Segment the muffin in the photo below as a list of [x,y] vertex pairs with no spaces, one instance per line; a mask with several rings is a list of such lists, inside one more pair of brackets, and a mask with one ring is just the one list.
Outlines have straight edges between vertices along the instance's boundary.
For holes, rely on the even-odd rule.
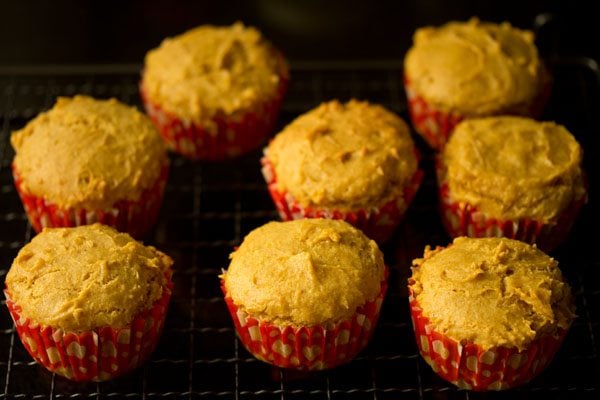
[[146,247],[125,234],[100,224],[68,228],[47,228],[21,249],[7,274],[5,291],[6,303],[24,347],[35,360],[50,371],[76,381],[103,381],[123,374],[139,366],[153,351],[159,339],[171,294],[171,258],[152,247]]
[[149,118],[134,108],[123,104],[114,99],[99,100],[86,96],[76,96],[72,98],[59,97],[52,109],[37,116],[24,127],[12,134],[11,141],[16,153],[12,165],[15,184],[31,224],[38,233],[45,227],[68,227],[100,222],[140,238],[151,229],[157,218],[168,174],[169,162],[164,144]]
[[586,200],[586,187],[581,167],[582,151],[577,141],[563,126],[550,122],[539,122],[523,117],[508,117],[504,116],[467,120],[458,124],[444,151],[440,154],[437,165],[441,214],[445,227],[451,236],[466,236],[477,237],[504,236],[536,244],[549,252],[565,239],[582,205]]
[[401,118],[379,105],[353,100],[344,104],[333,99],[300,116],[278,133],[265,150],[265,155],[262,161],[264,174],[271,195],[282,219],[287,220],[302,218],[323,218],[342,219],[361,229],[370,237],[380,242],[387,240],[396,228],[419,187],[423,174],[418,165],[418,155],[407,126]]
[[236,23],[230,26],[218,26],[204,25],[163,41],[159,47],[148,52],[146,56],[140,86],[141,95],[147,111],[171,149],[189,158],[207,160],[221,160],[247,153],[257,148],[274,127],[289,79],[288,66],[281,53],[262,37],[259,30]]
[[446,142],[454,126],[462,119],[507,114],[511,114],[538,117],[549,94],[550,84],[549,76],[539,58],[532,32],[515,28],[508,23],[495,24],[472,19],[467,22],[451,22],[439,27],[427,27],[416,30],[413,40],[413,45],[405,57],[405,85],[411,120],[416,131],[435,149],[440,150]]
[[574,318],[574,302],[568,284],[564,282],[557,262],[532,245],[506,238],[462,238],[456,238],[448,248],[425,249],[424,257],[413,261],[412,276],[409,280],[410,307],[417,344],[421,355],[439,376],[461,388],[476,390],[501,390],[521,385],[536,376],[549,364],[565,336]]
[[286,222],[271,222],[250,232],[236,251],[232,253],[230,267],[220,276],[225,299],[241,342],[256,358],[279,367],[303,370],[320,370],[330,368],[349,361],[366,346],[375,327],[386,290],[387,271],[382,254],[374,241],[370,240],[361,232],[342,220],[306,219]]

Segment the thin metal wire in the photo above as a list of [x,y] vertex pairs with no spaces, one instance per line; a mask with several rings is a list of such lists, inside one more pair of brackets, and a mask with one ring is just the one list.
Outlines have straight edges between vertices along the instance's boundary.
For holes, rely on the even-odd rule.
[[[192,400],[192,393],[194,389],[194,367],[195,337],[194,332],[195,328],[196,310],[196,296],[197,274],[192,274],[191,277],[190,294],[190,316],[189,327],[190,331],[189,336],[189,355],[188,378],[188,389],[190,393],[189,399]],[[193,181],[195,189],[193,193],[193,210],[200,210],[201,206],[202,177],[199,170],[194,168]],[[199,219],[193,219],[193,234],[194,242],[198,242],[198,237]],[[198,264],[198,249],[194,248],[192,252],[192,265],[197,266]]]
[[148,366],[144,364],[143,369],[142,388],[142,400],[144,400],[147,398],[147,394],[148,390],[147,391],[147,386],[148,378],[147,380],[148,372]]
[[422,380],[422,374],[420,365],[420,361],[417,356],[416,358],[415,356],[415,361],[416,369],[415,367],[417,384],[417,389],[419,397],[420,400],[423,400],[424,396],[424,390]]
[[14,328],[11,333],[10,344],[7,364],[7,368],[5,377],[4,396],[4,397],[8,397],[8,390],[10,381],[11,373],[11,369],[14,347],[15,335]]
[[52,376],[49,397],[50,400],[54,399],[54,394],[55,382],[56,376],[54,373]]
[[374,366],[372,366],[371,369],[371,376],[370,374],[371,382],[371,388],[373,391],[373,400],[377,400],[377,391],[376,376],[376,372]]
[[[241,231],[242,213],[241,215],[242,206],[241,197],[239,189],[236,189],[235,193],[234,214],[234,242],[238,245],[241,241]],[[240,365],[237,361],[234,366],[234,381],[235,399],[238,400],[240,396]],[[235,336],[234,336],[233,340],[235,341],[234,347],[236,360],[239,356],[239,342]],[[240,177],[239,172],[237,172],[235,182],[240,182]]]
[[588,302],[585,291],[585,284],[583,279],[581,275],[578,278],[581,289],[581,297],[584,308],[584,315],[587,327],[588,333],[591,339],[591,345],[592,347],[590,357],[597,358],[598,356],[598,349],[593,327],[592,320],[590,313],[590,309],[588,305]]
[[[5,151],[8,145],[8,140],[10,121],[8,117],[9,113],[13,106],[14,102],[14,90],[4,90],[6,102],[3,111],[4,118],[3,119],[0,132],[0,160],[4,160]],[[13,87],[11,82],[8,87]]]
[[283,369],[280,369],[279,372],[279,377],[281,394],[280,395],[280,400],[285,400],[284,385],[284,373]]
[[[0,398],[46,398],[49,392],[51,398],[191,398],[212,397],[237,399],[251,397],[276,396],[281,399],[294,398],[385,398],[409,394],[423,400],[432,392],[438,398],[463,396],[478,397],[465,394],[439,380],[432,384],[421,369],[422,364],[412,342],[400,345],[392,341],[385,345],[394,346],[394,351],[379,351],[378,342],[368,355],[360,354],[354,362],[368,365],[364,373],[370,374],[370,383],[343,386],[329,373],[320,374],[318,385],[303,387],[280,370],[278,384],[274,384],[269,377],[260,374],[263,364],[243,351],[231,325],[214,310],[222,311],[225,307],[217,289],[218,266],[226,267],[226,258],[222,258],[214,268],[206,268],[200,258],[222,252],[226,254],[241,241],[242,235],[257,221],[272,219],[277,216],[272,204],[258,201],[254,204],[244,202],[249,198],[265,198],[266,185],[258,179],[246,179],[245,171],[238,169],[232,174],[227,174],[230,164],[220,167],[198,165],[175,157],[172,167],[172,176],[176,183],[169,182],[164,205],[175,211],[162,216],[168,221],[179,220],[191,221],[191,233],[168,228],[155,244],[189,261],[178,266],[177,275],[190,285],[189,289],[174,292],[170,311],[164,334],[189,337],[189,348],[177,353],[177,343],[166,343],[167,351],[144,364],[139,393],[127,385],[128,377],[106,384],[89,385],[87,392],[79,386],[65,386],[63,378],[53,376],[44,387],[44,393],[15,393],[20,377],[16,375],[22,368],[32,372],[39,367],[16,346],[14,328],[0,330],[0,334],[8,343],[5,359],[0,360],[0,367],[6,369],[5,384]],[[100,92],[116,96],[128,102],[136,98],[137,76],[116,74],[112,76],[57,77],[40,83],[51,96],[83,90],[93,94]],[[0,92],[9,94],[4,103],[0,149],[0,174],[10,165],[7,133],[10,128],[24,123],[25,117],[49,106],[43,99],[37,103],[12,105],[26,97],[35,100],[37,85],[24,78],[14,78],[10,90],[0,88]],[[359,97],[370,88],[386,88],[387,94],[382,100],[396,111],[405,112],[406,108],[401,94],[402,82],[397,67],[374,71],[344,70],[350,86],[346,88],[352,96]],[[591,352],[580,349],[561,355],[563,360],[599,365],[595,332],[600,323],[590,308],[600,292],[595,281],[584,281],[581,275],[576,275],[576,296],[581,299],[583,320],[575,323],[584,325],[594,347]],[[295,85],[302,93],[290,93],[289,105],[283,109],[286,119],[325,100],[324,77],[336,76],[317,69],[295,72]],[[571,381],[552,382],[538,378],[535,385],[521,389],[527,393],[592,393],[600,391],[600,383]],[[402,338],[411,330],[409,318],[383,315],[374,340],[383,340],[383,332]],[[375,368],[384,363],[393,365],[415,364],[414,379],[407,377],[408,384],[396,385],[385,380],[386,373]],[[164,381],[159,392],[150,380],[153,371],[160,369],[182,371],[187,368],[187,385],[179,388]],[[27,224],[25,215],[19,206],[0,209],[0,231],[11,224]],[[12,254],[30,239],[31,231],[28,227],[22,241],[4,234],[0,240],[0,252]],[[203,196],[219,196],[234,196],[232,210],[212,209],[202,202]],[[205,221],[232,228],[232,234],[207,237],[199,235]],[[202,335],[228,338],[207,355],[197,356],[202,346]],[[0,208],[6,198],[16,199],[16,194],[11,184],[4,181],[0,185]],[[233,376],[219,377],[217,373],[208,377],[195,373],[195,368],[233,371]],[[405,296],[394,285],[385,301],[404,302]],[[191,196],[191,210],[172,206],[180,196]],[[224,173],[224,180],[211,179],[207,171],[215,169]],[[431,212],[431,204],[418,206],[413,212]],[[198,289],[206,282],[213,282],[207,293]],[[244,385],[249,379],[258,379],[250,389]],[[5,276],[7,270],[5,265],[0,271],[0,278]],[[208,378],[201,389],[194,384]],[[590,260],[590,267],[599,264],[598,260]],[[20,88],[24,83],[28,85],[22,94]],[[330,87],[337,87],[335,81]]]

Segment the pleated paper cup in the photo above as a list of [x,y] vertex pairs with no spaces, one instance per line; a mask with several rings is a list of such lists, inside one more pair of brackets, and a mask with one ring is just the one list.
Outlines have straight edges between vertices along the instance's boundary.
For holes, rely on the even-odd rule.
[[423,137],[430,147],[436,150],[441,150],[444,146],[454,128],[465,116],[444,111],[434,106],[429,103],[413,89],[409,80],[405,76],[404,83],[409,114],[412,124],[416,132]]
[[260,147],[264,140],[274,129],[288,84],[288,78],[280,76],[280,83],[276,93],[273,97],[258,103],[250,110],[230,116],[222,114],[215,115],[211,120],[211,128],[177,116],[167,111],[159,104],[151,100],[147,95],[142,84],[140,84],[140,93],[146,111],[158,129],[170,149],[190,159],[213,161],[220,161],[236,157],[250,152]]
[[526,383],[541,373],[550,363],[567,333],[566,329],[558,329],[555,334],[542,334],[534,340],[523,350],[513,347],[500,346],[489,348],[485,348],[476,344],[453,339],[436,330],[427,317],[410,290],[409,298],[411,315],[417,346],[422,357],[440,377],[460,388],[477,391],[500,390],[512,388]]
[[362,350],[366,347],[376,326],[387,287],[387,278],[388,272],[386,268],[385,280],[381,282],[381,289],[376,298],[359,307],[351,318],[326,325],[307,326],[279,325],[262,320],[249,314],[236,304],[228,294],[222,280],[221,285],[225,298],[226,303],[234,323],[239,339],[247,350],[258,359],[278,367],[308,371],[330,369],[350,361]]
[[92,224],[97,222],[113,227],[121,232],[127,232],[132,236],[139,239],[144,237],[156,223],[162,202],[170,165],[166,163],[162,168],[158,178],[151,187],[143,191],[138,200],[120,200],[107,209],[65,208],[45,198],[29,193],[22,187],[20,174],[13,163],[12,168],[15,186],[23,205],[30,223],[38,234],[46,227],[72,227]]
[[84,331],[65,331],[61,329],[39,324],[21,314],[21,307],[12,300],[9,290],[5,288],[6,303],[20,339],[26,349],[34,360],[50,371],[74,381],[105,381],[129,372],[142,364],[154,350],[160,338],[172,291],[172,284],[170,280],[163,289],[162,296],[147,310],[140,313],[127,326],[115,327],[106,326]]
[[261,159],[263,175],[267,184],[270,195],[282,220],[286,221],[298,219],[309,218],[342,219],[361,230],[370,238],[380,243],[384,243],[390,238],[401,221],[421,184],[424,174],[422,170],[418,169],[407,186],[403,188],[402,201],[400,205],[398,199],[393,199],[380,206],[369,209],[361,209],[348,211],[335,209],[303,206],[288,192],[279,188],[276,174],[273,165],[266,156]]
[[444,227],[451,237],[467,236],[476,238],[489,237],[505,237],[533,244],[546,252],[550,252],[566,239],[586,199],[582,198],[573,200],[569,206],[562,210],[556,221],[547,223],[529,218],[511,219],[496,218],[481,211],[474,205],[467,202],[453,200],[452,191],[443,177],[441,161],[437,160],[438,178],[439,211]]
[[[412,124],[417,133],[422,136],[429,145],[431,147],[437,151],[441,151],[447,142],[455,126],[462,120],[473,116],[445,110],[428,102],[422,95],[417,92],[411,84],[411,80],[404,76],[404,84],[409,114]],[[552,80],[550,75],[544,67],[541,73],[539,92],[529,104],[521,105],[505,110],[499,110],[493,113],[487,114],[484,116],[499,115],[518,115],[529,116],[535,119],[541,115],[546,104],[550,96]],[[481,117],[485,115],[478,115]]]

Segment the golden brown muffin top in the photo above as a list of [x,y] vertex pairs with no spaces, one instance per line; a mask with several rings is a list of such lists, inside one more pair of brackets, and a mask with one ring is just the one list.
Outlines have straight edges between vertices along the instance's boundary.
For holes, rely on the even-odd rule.
[[414,44],[407,54],[405,60],[405,73],[415,91],[429,102],[445,110],[473,116],[479,116],[508,111],[519,106],[527,105],[539,91],[541,67],[532,32],[514,28],[508,23],[497,24],[482,22],[474,18],[466,22],[451,22],[439,27],[427,27],[416,30],[413,40]]
[[384,265],[383,256],[374,241],[370,240],[360,231],[342,220],[314,219],[306,219],[284,222],[271,222],[256,229],[247,235],[238,249],[232,254],[229,268],[222,276],[228,294],[236,305],[255,317],[277,324],[286,325],[308,326],[339,322],[352,316],[358,307],[375,299],[381,289],[381,283],[384,279]]
[[87,96],[76,96],[72,98],[59,97],[53,108],[40,114],[21,129],[12,133],[11,142],[16,152],[14,164],[22,181],[21,185],[26,192],[46,199],[64,208],[77,208],[100,209],[109,207],[119,200],[137,200],[145,189],[150,188],[159,176],[162,168],[168,161],[165,146],[158,132],[149,119],[135,108],[123,104],[114,99],[106,100],[97,100]]
[[418,167],[414,145],[407,126],[401,118],[379,105],[353,100],[343,104],[335,100],[323,104],[297,118],[274,138],[267,148],[267,156],[274,167],[279,188],[287,191],[303,206],[331,207],[343,210],[369,209],[379,206],[396,197],[399,203],[403,203],[402,190],[411,180]]
[[268,42],[263,38],[258,30],[252,27],[246,27],[239,22],[229,26],[202,25],[172,38],[165,39],[159,47],[148,52],[146,56],[142,81],[143,90],[150,100],[170,113],[197,123],[206,123],[217,113],[229,115],[250,110],[258,103],[262,103],[276,95],[282,79],[288,77],[288,67],[281,54]]
[[555,333],[559,329],[568,329],[574,317],[574,302],[568,285],[564,282],[557,262],[532,245],[506,238],[474,238],[458,237],[449,247],[432,250],[426,247],[424,257],[413,261],[413,273],[409,286],[423,311],[423,315],[429,319],[434,329],[457,341],[472,342],[487,349],[496,346],[516,347],[521,350],[542,333]]
[[147,247],[125,234],[103,225],[94,224],[72,228],[46,228],[19,251],[6,277],[6,285],[12,300],[22,308],[22,315],[34,322],[68,331],[83,331],[105,326],[120,327],[127,325],[141,312],[150,308],[161,296],[167,282],[165,275],[173,261],[166,255],[152,247]]
[[470,203],[490,216],[503,219],[531,218],[545,223],[555,221],[563,210],[574,200],[582,199],[586,192],[583,182],[581,167],[582,151],[578,143],[565,127],[551,122],[542,122],[520,117],[491,117],[462,121],[455,129],[441,156],[447,172],[442,172],[442,179],[447,181],[453,200]]

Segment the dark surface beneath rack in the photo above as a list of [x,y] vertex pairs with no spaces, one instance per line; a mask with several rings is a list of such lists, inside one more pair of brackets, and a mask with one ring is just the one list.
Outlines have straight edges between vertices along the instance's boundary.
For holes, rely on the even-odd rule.
[[[152,358],[132,374],[104,383],[74,383],[49,373],[33,362],[20,343],[6,308],[0,308],[0,398],[105,398],[336,399],[394,399],[545,398],[600,399],[600,294],[598,238],[597,170],[600,127],[599,74],[594,62],[584,59],[554,60],[555,89],[543,118],[562,122],[576,135],[586,151],[585,164],[590,177],[591,197],[569,240],[554,253],[576,295],[578,317],[554,362],[542,375],[521,388],[502,393],[480,394],[459,390],[438,378],[417,354],[408,309],[406,285],[411,260],[421,255],[425,244],[446,245],[450,240],[442,230],[436,209],[436,193],[431,154],[420,139],[415,138],[424,155],[423,164],[427,174],[424,183],[393,239],[382,248],[392,270],[390,289],[385,300],[380,322],[370,345],[352,363],[327,372],[305,374],[273,368],[252,358],[237,340],[219,289],[218,273],[228,265],[228,255],[250,230],[277,217],[260,173],[259,151],[235,161],[213,164],[187,161],[175,156],[159,221],[145,242],[156,246],[175,258],[175,288],[162,339]],[[12,182],[10,167],[13,151],[9,143],[9,134],[41,111],[50,107],[57,95],[89,94],[98,97],[117,97],[124,102],[139,105],[136,68],[123,67],[120,72],[85,70],[54,71],[40,70],[28,75],[0,75],[0,284],[18,251],[34,234],[27,221]],[[283,126],[298,115],[326,99],[355,97],[381,103],[407,118],[399,64],[352,63],[344,65],[326,64],[296,65],[279,124]]]

